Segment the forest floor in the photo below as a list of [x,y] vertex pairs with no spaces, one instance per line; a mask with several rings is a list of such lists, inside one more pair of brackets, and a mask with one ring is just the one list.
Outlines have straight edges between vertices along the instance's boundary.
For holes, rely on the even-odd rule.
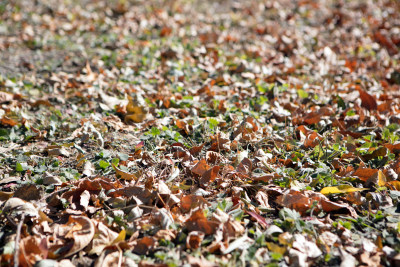
[[66,0],[12,0],[0,2],[0,245],[0,266],[354,266],[400,266],[400,2],[393,0],[366,1],[362,0],[243,1],[137,0],[90,1]]

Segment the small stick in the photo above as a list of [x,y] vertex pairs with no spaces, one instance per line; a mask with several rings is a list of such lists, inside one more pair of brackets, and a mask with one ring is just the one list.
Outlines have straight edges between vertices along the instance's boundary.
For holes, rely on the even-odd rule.
[[25,214],[22,214],[21,217],[20,222],[18,223],[16,236],[15,241],[15,246],[14,263],[14,267],[18,267],[19,265],[19,245],[21,233],[21,229],[24,222],[25,216]]

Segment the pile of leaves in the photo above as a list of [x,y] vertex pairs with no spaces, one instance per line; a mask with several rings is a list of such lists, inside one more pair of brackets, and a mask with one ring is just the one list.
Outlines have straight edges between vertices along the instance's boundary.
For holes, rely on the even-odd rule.
[[13,0],[0,3],[0,244],[0,261],[2,266],[186,266],[394,266],[400,264],[400,140],[400,2],[391,0],[373,1],[352,0],[346,1],[191,1],[181,0],[159,1],[98,1]]

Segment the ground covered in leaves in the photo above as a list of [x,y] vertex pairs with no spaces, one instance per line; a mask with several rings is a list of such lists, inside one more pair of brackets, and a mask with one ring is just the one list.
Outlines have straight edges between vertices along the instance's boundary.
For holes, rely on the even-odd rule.
[[13,0],[0,2],[0,222],[0,266],[227,266],[392,266],[400,264],[400,158],[400,52],[400,3],[394,0],[305,1],[138,1]]

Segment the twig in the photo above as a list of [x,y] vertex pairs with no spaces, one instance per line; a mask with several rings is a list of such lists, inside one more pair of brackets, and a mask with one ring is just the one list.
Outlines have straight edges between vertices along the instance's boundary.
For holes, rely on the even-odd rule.
[[118,244],[116,245],[119,253],[118,260],[118,267],[121,267],[122,266],[123,252],[119,245]]
[[116,211],[115,210],[127,209],[137,207],[148,209],[157,209],[157,207],[153,206],[144,205],[140,204],[141,205],[134,204],[123,207],[113,208],[109,207],[108,205],[104,203],[104,204],[107,208],[108,209],[104,212]]
[[64,187],[60,189],[52,192],[48,194],[47,194],[40,199],[40,201],[46,200],[47,199],[55,194],[66,191],[70,189],[69,187]]
[[14,267],[18,267],[19,265],[19,245],[21,233],[21,229],[24,222],[25,216],[25,214],[22,214],[21,217],[20,222],[18,224],[15,241],[15,246],[14,263]]

